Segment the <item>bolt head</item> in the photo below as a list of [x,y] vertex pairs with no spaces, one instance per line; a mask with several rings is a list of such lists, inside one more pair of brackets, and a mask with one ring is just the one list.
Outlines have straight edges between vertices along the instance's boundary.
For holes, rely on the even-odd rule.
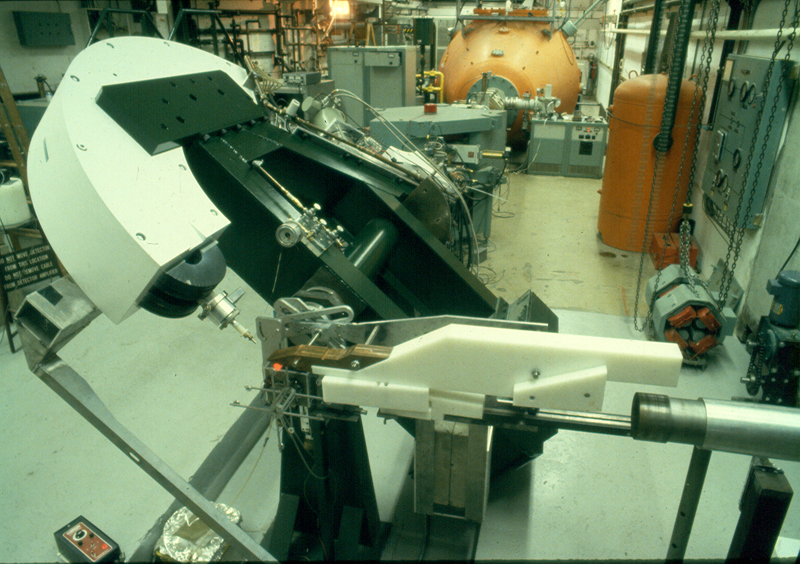
[[350,364],[351,369],[357,370],[358,369],[359,369],[361,365],[360,361],[356,360],[353,360]]

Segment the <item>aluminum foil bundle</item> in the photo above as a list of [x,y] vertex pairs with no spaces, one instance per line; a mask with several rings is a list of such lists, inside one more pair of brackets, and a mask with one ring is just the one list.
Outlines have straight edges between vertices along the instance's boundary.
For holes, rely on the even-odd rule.
[[[184,507],[173,514],[165,524],[163,533],[156,545],[155,551],[157,556],[163,561],[184,562],[207,562],[219,560],[227,546],[226,542],[188,509]],[[220,503],[215,503],[216,507],[226,515],[233,523],[238,524],[241,520],[241,511]]]

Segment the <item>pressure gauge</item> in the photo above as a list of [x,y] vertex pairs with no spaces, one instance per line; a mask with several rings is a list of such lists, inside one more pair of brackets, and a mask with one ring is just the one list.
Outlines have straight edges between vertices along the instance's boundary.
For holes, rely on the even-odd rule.
[[725,193],[727,188],[728,178],[727,174],[723,170],[719,170],[716,174],[714,180],[715,188],[719,189],[720,193]]
[[731,78],[729,82],[728,91],[728,98],[731,100],[736,92],[736,82],[734,78]]
[[748,104],[754,102],[756,95],[756,88],[755,84],[751,84],[748,90],[746,102]]
[[749,94],[750,82],[746,81],[742,83],[740,90],[740,98],[741,102],[745,103]]
[[732,158],[732,166],[734,171],[738,170],[738,169],[741,164],[741,153],[740,149],[737,148],[734,152]]

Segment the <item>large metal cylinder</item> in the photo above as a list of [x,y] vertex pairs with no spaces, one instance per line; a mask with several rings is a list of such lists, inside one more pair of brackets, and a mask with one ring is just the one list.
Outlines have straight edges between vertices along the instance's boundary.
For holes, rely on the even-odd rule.
[[[551,29],[547,22],[514,21],[513,17],[502,21],[475,20],[454,35],[440,62],[439,69],[444,75],[444,98],[449,103],[466,99],[471,90],[480,90],[484,73],[492,73],[492,79],[488,86],[501,89],[507,98],[522,97],[526,92],[535,97],[536,90],[549,84],[553,85],[552,94],[562,101],[556,111],[570,113],[574,111],[581,87],[580,80],[581,74],[575,55],[566,38],[561,32],[554,33],[550,38],[542,31]],[[521,141],[525,138],[522,129],[522,112],[516,112],[508,122],[510,128],[509,141]],[[516,10],[509,13],[510,16],[529,16],[529,10]],[[475,9],[477,15],[491,15],[494,11]]]
[[[653,143],[660,130],[667,87],[667,75],[644,75],[624,82],[615,90],[613,103],[609,108],[609,132],[598,222],[598,229],[605,244],[623,250],[641,252],[644,239],[648,246],[653,233],[676,232],[688,190],[692,154],[696,141],[696,124],[700,114],[700,97],[696,84],[686,80],[682,80],[672,135],[675,144],[662,156],[663,173],[655,191],[652,190],[657,153]],[[652,193],[652,206],[649,226],[645,228]],[[691,128],[686,145],[687,127]],[[684,151],[687,156],[681,168]],[[692,110],[695,94],[697,99]]]
[[631,434],[634,439],[663,443],[672,442],[695,445],[699,448],[795,461],[800,460],[800,410],[759,404],[705,399],[691,400],[671,398],[663,395],[635,393],[631,416]]
[[398,232],[392,223],[384,219],[373,219],[364,227],[355,239],[347,252],[347,258],[368,277],[372,278],[382,268],[389,256],[398,238]]

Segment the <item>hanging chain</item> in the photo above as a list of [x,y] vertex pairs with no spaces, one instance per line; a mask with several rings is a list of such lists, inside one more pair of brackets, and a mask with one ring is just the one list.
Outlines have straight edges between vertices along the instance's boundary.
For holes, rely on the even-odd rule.
[[[652,311],[648,313],[641,327],[638,322],[639,315],[638,313],[644,266],[648,233],[651,225],[655,193],[660,190],[663,171],[664,153],[656,150],[656,159],[651,184],[643,238],[639,264],[633,316],[634,328],[640,332],[644,332],[650,325]],[[648,111],[654,104],[654,97],[657,78],[654,77],[648,104]],[[677,42],[673,42],[672,55],[672,61],[679,59],[678,54],[681,47]],[[652,111],[649,111],[646,117],[645,126],[650,126],[652,119]],[[651,145],[644,143],[643,148],[649,153]],[[680,9],[684,10],[684,3]],[[644,166],[644,162],[640,162],[641,166]]]
[[[647,239],[651,218],[655,189],[660,186],[663,175],[664,153],[657,152],[656,160],[645,227],[645,233],[640,260],[634,309],[634,326],[636,330],[642,332],[651,325],[654,304],[658,296],[654,293],[648,306],[648,312],[642,327],[638,326],[638,309]],[[721,0],[714,0],[703,46],[700,64],[701,68],[705,65],[702,79],[699,114],[695,125],[697,137],[702,125],[710,67]],[[693,118],[697,110],[698,90],[695,89],[683,146],[677,184],[667,225],[672,225],[677,205],[679,187],[683,178],[688,146],[691,135]],[[689,235],[687,221],[681,223],[681,243],[679,248],[681,264],[684,275],[689,278],[692,292],[696,294],[695,281],[697,275],[688,275]],[[693,148],[687,196],[686,202],[690,204],[692,189],[697,162],[698,145],[696,141]],[[666,251],[666,244],[656,264],[657,268],[663,266],[664,255]],[[674,61],[680,47],[676,41],[673,45],[672,60]],[[661,274],[661,268],[658,268],[654,286],[657,289]],[[684,234],[684,224],[686,229]]]
[[[758,181],[761,171],[768,142],[773,125],[776,110],[784,84],[784,80],[779,80],[771,108],[752,184],[750,188],[742,226],[736,227],[728,247],[721,281],[718,302],[720,308],[724,307],[733,280],[736,267],[739,257],[746,224],[751,213]],[[782,37],[791,0],[786,0],[783,9],[780,24],[765,81],[764,94],[761,98],[760,105],[744,173],[741,191],[738,196],[734,223],[735,227],[742,216],[740,215],[755,150],[758,133],[760,129],[766,105],[766,94],[771,84],[775,63],[778,53],[783,46]],[[796,35],[795,31],[800,5],[795,1],[791,30],[789,34],[787,48],[782,69],[787,68]]]
[[[695,128],[695,136],[689,173],[687,194],[683,207],[682,220],[679,227],[680,236],[679,253],[681,269],[684,277],[688,279],[692,293],[697,297],[696,281],[705,288],[705,284],[690,265],[691,229],[689,218],[692,208],[692,196],[697,168],[700,135],[703,124],[704,113],[707,99],[707,91],[715,42],[715,38],[721,4],[721,0],[716,0],[712,5],[709,22],[706,29],[706,34],[701,54],[700,65],[702,75],[701,80],[699,111],[695,124],[690,123],[694,116],[697,91],[695,93],[684,145],[684,154],[682,158],[679,179],[683,178],[683,168],[686,149],[689,142],[691,128]],[[670,226],[675,208],[673,203],[673,211],[670,216]]]

